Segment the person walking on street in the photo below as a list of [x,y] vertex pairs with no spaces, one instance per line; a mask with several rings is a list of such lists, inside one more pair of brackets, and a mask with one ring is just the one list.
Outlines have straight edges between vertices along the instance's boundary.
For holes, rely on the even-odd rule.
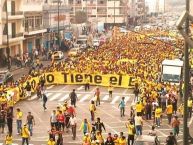
[[173,132],[170,132],[170,134],[166,139],[166,145],[177,145],[177,141],[174,135],[173,136]]
[[171,122],[173,110],[173,107],[170,102],[169,100],[167,107],[166,108],[166,112],[168,120],[168,123],[170,126]]
[[56,142],[52,139],[54,138],[50,138],[47,143],[47,145],[56,145]]
[[46,105],[47,101],[47,97],[46,94],[43,94],[43,99],[42,97],[43,101],[42,99],[43,103],[44,112],[47,108]]
[[156,105],[155,116],[156,126],[159,127],[160,127],[161,119],[162,111],[161,107],[157,106]]
[[33,125],[35,125],[35,123],[34,116],[30,113],[32,112],[28,112],[27,118],[27,122],[29,133],[30,131],[30,136],[34,135],[33,134]]
[[97,87],[94,95],[96,102],[96,106],[100,105],[100,91],[98,87]]
[[57,128],[58,123],[57,125],[57,119],[56,110],[53,110],[53,111],[50,117],[50,123],[51,127],[53,127]]
[[122,97],[122,98],[118,106],[120,109],[120,115],[121,117],[125,116],[125,100],[124,102],[125,97]]
[[92,99],[90,106],[89,105],[89,109],[91,116],[91,121],[94,121],[95,117],[96,106],[95,105],[94,101]]
[[99,131],[102,135],[102,128],[106,131],[105,127],[103,122],[101,122],[99,117],[98,117],[96,122],[93,124],[95,128],[95,131]]
[[6,120],[7,118],[7,125],[9,134],[11,134],[12,136],[13,124],[13,111],[11,110],[13,110],[10,106],[7,111]]
[[76,133],[77,121],[75,116],[73,114],[70,118],[69,122],[71,126],[72,130],[72,136],[74,137],[72,137],[74,141],[76,138]]
[[71,106],[72,104],[75,108],[76,106],[76,101],[78,100],[77,95],[75,92],[75,89],[73,89],[73,90],[69,95],[71,102]]
[[31,86],[29,82],[27,82],[27,85],[25,87],[26,93],[26,97],[29,97],[30,99],[31,95]]
[[129,121],[129,122],[130,123],[126,124],[126,128],[128,128],[128,145],[133,145],[134,143],[134,137],[136,130],[135,132],[135,127],[133,123],[133,121]]
[[134,90],[133,93],[135,94],[135,98],[134,101],[137,102],[138,101],[139,91],[138,84],[135,84]]
[[90,133],[91,131],[91,126],[89,122],[88,122],[86,118],[85,118],[83,122],[82,122],[79,130],[83,132],[84,135],[86,135],[86,133]]
[[193,101],[191,97],[189,97],[188,102],[188,106],[187,104],[188,108],[188,117],[191,118],[192,116],[192,111]]
[[110,97],[112,100],[113,94],[113,87],[111,83],[110,84],[108,88],[109,95],[109,99]]
[[64,125],[65,119],[64,114],[63,114],[61,110],[60,110],[58,115],[57,115],[58,129],[60,132],[62,128],[62,131],[64,131],[65,123]]
[[5,145],[12,145],[13,141],[13,138],[11,134],[10,133],[6,135],[5,140]]
[[90,88],[90,83],[89,85],[90,80],[88,76],[85,78],[85,91],[89,90]]
[[26,124],[25,124],[23,128],[22,129],[21,133],[22,139],[22,145],[24,145],[26,141],[26,144],[29,145],[30,134]]
[[143,120],[141,116],[140,115],[136,115],[138,116],[135,116],[135,123],[136,135],[142,135],[142,134]]
[[175,115],[172,121],[171,125],[173,129],[173,133],[175,137],[177,135],[178,137],[179,131],[180,122],[177,116]]
[[16,115],[17,131],[17,134],[20,134],[21,133],[22,125],[23,112],[20,110],[20,108],[15,109],[17,110]]

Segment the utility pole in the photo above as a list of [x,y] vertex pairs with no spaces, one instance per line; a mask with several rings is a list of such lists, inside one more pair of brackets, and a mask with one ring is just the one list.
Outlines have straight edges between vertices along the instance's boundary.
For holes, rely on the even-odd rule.
[[114,27],[115,25],[115,0],[114,1]]
[[7,36],[7,46],[6,50],[7,58],[7,66],[9,70],[11,69],[10,58],[10,54],[9,41],[9,31],[8,27],[9,29],[8,24],[8,3],[7,2],[8,0],[4,3],[6,3],[6,22]]
[[[189,49],[189,45],[188,42],[185,41],[184,52],[184,97],[183,95],[184,103],[184,110],[183,114],[184,112],[183,119],[183,145],[188,145],[188,139],[189,135],[188,132],[189,134],[187,123],[188,119],[186,118],[188,118],[187,109],[187,105],[189,93],[189,51],[188,53]],[[188,37],[189,31],[189,17],[187,17],[185,23],[185,33]],[[186,11],[189,15],[190,4],[190,0],[186,0]]]
[[60,18],[59,15],[60,17],[60,12],[59,8],[61,8],[59,6],[60,0],[58,0],[58,45],[60,49]]

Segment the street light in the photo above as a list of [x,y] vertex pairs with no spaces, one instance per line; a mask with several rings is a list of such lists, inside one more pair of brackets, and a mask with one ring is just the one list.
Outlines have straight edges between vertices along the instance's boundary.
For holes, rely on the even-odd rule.
[[59,17],[60,13],[59,6],[60,0],[58,0],[58,45],[60,49],[60,23],[59,25],[60,22]]

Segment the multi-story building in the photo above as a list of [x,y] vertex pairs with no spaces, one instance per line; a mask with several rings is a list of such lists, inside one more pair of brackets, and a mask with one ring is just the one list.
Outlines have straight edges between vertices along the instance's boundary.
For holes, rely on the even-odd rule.
[[146,4],[148,8],[147,14],[148,13],[149,14],[153,14],[164,13],[165,11],[165,7],[166,3],[165,5],[165,0],[146,0]]
[[[67,0],[67,4],[71,7],[70,17],[73,18],[75,15],[77,11],[85,11],[87,16],[87,20],[92,23],[104,22],[105,25],[122,25],[126,23],[127,19],[127,10],[128,6],[127,4],[128,0]],[[93,23],[92,25],[94,25]]]
[[0,3],[0,58],[4,58],[6,56],[10,56],[21,55],[23,52],[23,45],[22,43],[24,39],[23,34],[24,30],[22,25],[24,17],[24,15],[22,11],[21,12],[22,0],[1,0]]
[[23,9],[24,16],[25,18],[23,23],[24,31],[24,36],[25,40],[23,42],[24,49],[24,53],[27,53],[32,54],[33,52],[33,50],[37,49],[40,51],[44,49],[42,48],[47,48],[49,47],[47,41],[49,41],[49,38],[46,32],[47,32],[47,30],[43,25],[43,13],[42,11],[45,0],[23,0],[22,11]]
[[143,22],[144,18],[145,20],[146,13],[146,9],[145,0],[129,0],[129,25],[138,25]]

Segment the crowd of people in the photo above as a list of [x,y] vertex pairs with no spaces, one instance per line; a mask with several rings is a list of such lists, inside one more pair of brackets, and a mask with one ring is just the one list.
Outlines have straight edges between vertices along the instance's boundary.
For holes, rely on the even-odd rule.
[[[168,83],[161,83],[160,78],[161,62],[165,59],[172,59],[176,58],[180,55],[183,43],[179,38],[174,41],[175,45],[163,42],[159,40],[149,38],[149,36],[131,32],[126,35],[115,30],[112,38],[99,48],[96,50],[90,50],[81,54],[75,60],[68,59],[64,62],[57,63],[53,60],[51,65],[47,67],[40,67],[36,70],[32,70],[29,74],[32,76],[38,76],[38,75],[48,71],[63,71],[71,73],[75,72],[93,74],[120,74],[133,76],[137,78],[134,88],[135,100],[130,109],[130,116],[129,121],[125,125],[128,129],[128,135],[127,140],[125,135],[121,131],[120,135],[108,133],[107,139],[104,139],[102,130],[105,129],[105,125],[100,119],[100,117],[96,118],[95,113],[97,109],[97,105],[100,105],[100,93],[97,89],[95,93],[98,99],[91,101],[89,108],[91,115],[91,123],[85,118],[80,126],[80,129],[83,133],[83,139],[82,144],[85,145],[97,144],[102,145],[129,145],[134,143],[135,135],[142,135],[143,131],[143,124],[144,120],[152,120],[152,130],[149,134],[157,137],[157,134],[155,128],[159,128],[162,122],[162,118],[166,116],[169,124],[173,130],[170,135],[165,141],[170,145],[176,144],[175,136],[179,135],[179,129],[180,121],[178,116],[183,114],[183,105],[182,103],[178,109],[179,89],[176,85],[172,85]],[[75,106],[76,108],[76,94],[74,89],[69,96],[71,100],[71,105],[68,105],[66,101],[62,106],[58,106],[52,113],[50,117],[50,128],[48,145],[61,145],[63,141],[62,139],[65,132],[69,132],[69,128],[71,127],[72,137],[75,141],[76,137],[76,130],[77,124]],[[3,122],[6,118],[9,132],[5,139],[11,142],[12,138],[13,105],[7,105],[6,91],[7,87],[1,86],[2,91],[0,103],[1,105],[0,121]],[[24,116],[19,108],[17,110],[17,128],[18,134],[22,134],[23,142],[28,142],[28,138],[33,134],[32,129],[35,122],[30,111],[27,118],[30,120],[22,126],[21,118]],[[40,83],[36,86],[37,95],[40,99],[42,96],[45,103],[47,102],[46,98],[44,95],[44,86],[45,82],[40,76]],[[31,84],[27,83],[27,85],[21,87],[20,93],[21,97],[24,94],[31,98]],[[121,118],[125,116],[125,101],[123,96],[119,104]],[[19,85],[28,80],[29,76],[25,76],[9,87],[14,87]],[[192,114],[192,98],[189,98],[188,103],[189,118]],[[113,90],[110,83],[109,90],[109,96],[112,97]],[[5,123],[1,123],[2,133],[4,130]],[[89,85],[87,82],[85,89],[89,89]],[[44,111],[46,107],[44,103]],[[148,31],[143,33],[148,34]],[[153,33],[157,36],[156,32]]]

